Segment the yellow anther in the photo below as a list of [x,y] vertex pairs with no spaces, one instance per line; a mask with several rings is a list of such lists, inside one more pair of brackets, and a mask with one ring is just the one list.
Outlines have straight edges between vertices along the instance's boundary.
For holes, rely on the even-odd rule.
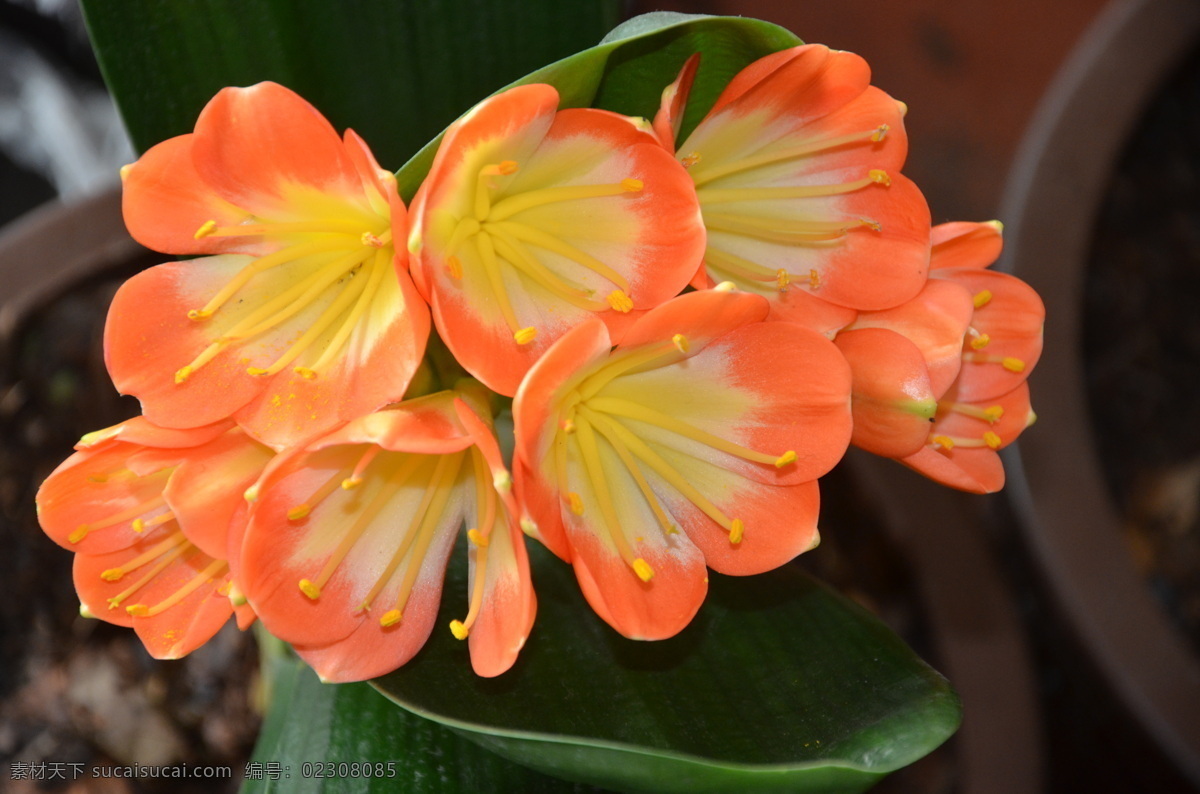
[[301,579],[298,584],[298,587],[305,596],[314,601],[320,598],[321,592],[320,588],[308,579]]
[[1025,361],[1014,357],[1006,357],[1001,361],[1002,365],[1005,369],[1015,373],[1020,373],[1024,371],[1026,367]]
[[86,537],[90,530],[90,525],[84,524],[76,528],[68,537],[68,541],[73,544],[79,542]]
[[348,491],[353,490],[360,486],[363,481],[362,477],[353,477],[353,476],[342,480],[341,484],[341,488]]
[[479,548],[487,548],[489,541],[488,536],[486,536],[476,528],[472,528],[468,530],[467,534],[469,541]]
[[638,192],[642,190],[644,186],[644,184],[642,180],[630,178],[622,179],[620,183],[623,190],[627,192]]
[[987,421],[993,423],[1001,419],[1004,413],[1004,408],[999,405],[993,405],[983,410]]
[[608,295],[606,299],[609,305],[615,310],[622,313],[627,313],[633,309],[633,302],[626,293],[620,290],[615,290]]
[[988,447],[994,450],[999,449],[1002,444],[1002,440],[999,435],[992,431],[986,431],[983,436],[983,440]]
[[810,269],[808,278],[810,289],[815,290],[820,288],[821,284],[821,280],[819,272],[815,269]]
[[379,622],[382,627],[390,627],[400,622],[402,618],[402,613],[397,609],[392,609],[387,612],[381,617]]
[[784,269],[778,269],[776,272],[776,277],[777,287],[780,292],[784,292],[788,289],[791,279],[789,273]]
[[449,625],[450,630],[454,637],[460,641],[468,638],[469,634],[469,630],[462,621],[456,620],[452,620]]
[[690,345],[689,341],[685,335],[676,333],[672,338],[672,343],[677,350],[682,353],[686,353],[689,351]]
[[89,619],[94,619],[96,616],[86,605],[81,603],[79,609],[79,613],[82,618]]
[[187,316],[189,319],[197,322],[207,320],[212,316],[213,312],[200,309],[195,309],[187,311]]
[[528,518],[521,518],[519,522],[520,527],[524,534],[533,538],[537,538],[538,534],[538,527],[535,521]]
[[134,532],[138,533],[142,533],[145,529],[145,522],[139,518],[132,521],[132,528]]
[[865,218],[859,218],[859,224],[867,227],[876,232],[880,232],[882,229],[882,225],[880,222]]
[[306,503],[294,507],[287,511],[287,519],[294,521],[300,520],[308,516],[312,509],[310,505]]
[[733,519],[731,523],[731,528],[729,534],[729,542],[732,544],[738,544],[742,541],[744,534],[744,522],[740,519]]
[[244,500],[251,504],[256,501],[259,495],[259,488],[257,484],[251,486],[244,491],[243,496]]
[[215,220],[208,220],[201,225],[194,234],[194,239],[199,240],[211,235],[217,230],[217,224]]
[[364,246],[376,248],[381,248],[386,244],[383,240],[369,231],[365,231],[361,236],[361,242]]
[[644,559],[639,557],[632,561],[631,566],[638,577],[644,582],[648,582],[654,577],[654,572],[652,568]]
[[456,280],[461,280],[463,275],[461,260],[456,256],[453,255],[446,258],[446,268],[449,275]]
[[931,440],[934,446],[936,446],[948,451],[953,449],[954,443],[950,437],[943,435],[934,435]]
[[510,175],[514,173],[518,170],[519,166],[517,162],[512,160],[505,160],[498,164],[497,169],[500,175]]
[[734,292],[738,290],[735,283],[731,281],[723,281],[713,287],[714,290],[720,292]]
[[878,126],[871,134],[870,139],[873,142],[882,142],[890,130],[890,125],[885,123]]
[[571,512],[578,516],[584,515],[584,506],[580,495],[576,492],[569,492],[567,495],[568,505]]
[[576,426],[573,420],[569,419],[563,419],[560,424],[560,428],[564,434],[569,435],[576,431]]
[[992,299],[993,295],[990,290],[985,289],[973,296],[973,304],[976,309],[981,308],[989,303]]
[[982,333],[970,340],[970,347],[975,350],[980,350],[991,342],[989,334]]
[[174,378],[175,385],[181,384],[187,380],[191,375],[194,369],[189,365],[183,367],[176,371]]
[[537,327],[529,326],[516,331],[513,335],[514,341],[519,345],[525,345],[530,343],[536,338],[538,331]]
[[114,568],[103,571],[100,575],[103,580],[110,582],[119,581],[124,576],[125,572],[122,568]]
[[126,612],[130,615],[136,617],[143,617],[148,615],[149,611],[149,607],[144,604],[135,604],[126,607]]
[[293,372],[298,375],[307,380],[313,380],[317,377],[317,373],[311,368],[300,366],[293,368]]
[[269,369],[253,367],[248,367],[246,371],[249,375],[257,377],[265,376],[271,373]]
[[794,462],[797,460],[797,453],[793,450],[788,450],[776,460],[774,464],[777,468],[781,468],[784,466]]
[[503,470],[493,475],[493,486],[498,493],[507,494],[512,490],[513,480],[511,474],[507,471]]
[[871,169],[868,173],[868,177],[874,182],[886,186],[890,186],[891,182],[891,179],[887,172],[879,169]]
[[693,152],[682,158],[681,162],[685,169],[693,166],[701,160],[701,154],[697,152]]

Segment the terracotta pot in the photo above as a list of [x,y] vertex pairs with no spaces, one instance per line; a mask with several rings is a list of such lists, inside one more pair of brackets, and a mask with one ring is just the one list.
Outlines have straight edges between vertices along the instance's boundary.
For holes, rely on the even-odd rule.
[[1189,0],[1132,0],[1111,3],[1059,73],[1031,126],[1012,173],[1002,217],[1007,220],[1005,262],[1044,296],[1047,308],[1046,351],[1031,379],[1040,425],[1021,440],[1019,453],[1009,456],[1010,491],[1020,514],[1024,536],[1058,607],[1123,705],[1187,777],[1200,786],[1200,662],[1188,649],[1135,570],[1130,552],[1121,536],[1118,515],[1103,478],[1087,410],[1082,353],[1083,280],[1097,211],[1121,148],[1166,75],[1195,42],[1200,28],[1200,5]]

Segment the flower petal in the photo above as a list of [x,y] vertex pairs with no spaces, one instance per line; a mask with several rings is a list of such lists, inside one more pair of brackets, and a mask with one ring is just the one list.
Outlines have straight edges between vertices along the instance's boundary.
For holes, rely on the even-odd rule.
[[196,238],[197,229],[210,220],[221,226],[235,226],[245,221],[250,213],[218,195],[197,173],[193,160],[194,135],[187,134],[169,139],[152,147],[137,161],[122,172],[122,211],[127,228],[134,239],[146,247],[169,254],[262,253],[272,248],[259,237],[251,238],[242,237],[226,238],[216,237]]
[[1002,225],[997,221],[983,223],[957,222],[939,224],[932,228],[931,271],[962,268],[985,269],[997,260],[1002,250]]
[[[232,603],[223,593],[229,582],[228,564],[212,558],[186,542],[158,555],[154,554],[154,548],[179,531],[167,524],[125,549],[98,555],[76,554],[74,568],[74,579],[81,601],[95,617],[117,625],[133,627],[151,655],[159,660],[180,658],[206,642],[221,628],[233,613]],[[151,614],[135,616],[139,605]],[[136,565],[140,557],[154,555],[142,565]]]
[[353,202],[368,211],[357,171],[335,130],[315,108],[292,91],[276,83],[263,82],[247,88],[224,88],[205,106],[196,123],[193,148],[196,171],[219,197],[257,216],[279,221],[303,218],[303,210],[321,204],[323,196],[334,196],[338,202]]
[[902,335],[886,328],[864,328],[840,333],[834,341],[849,363],[853,377],[852,395],[853,429],[851,443],[875,454],[896,458],[905,457],[918,451],[926,442],[937,405],[925,360],[918,348]]

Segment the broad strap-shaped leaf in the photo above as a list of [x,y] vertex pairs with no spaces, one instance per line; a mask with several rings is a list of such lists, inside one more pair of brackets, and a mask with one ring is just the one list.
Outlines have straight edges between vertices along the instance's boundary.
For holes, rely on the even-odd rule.
[[699,792],[744,791],[859,791],[937,747],[958,727],[960,704],[944,679],[926,665],[878,620],[792,567],[741,581],[713,574],[708,601],[691,626],[671,640],[650,643],[625,640],[590,616],[567,566],[534,549],[535,577],[541,608],[537,625],[513,671],[493,680],[471,676],[464,647],[442,629],[407,667],[374,682],[379,689],[409,710],[451,726],[500,754],[550,774],[622,790]]
[[190,131],[202,106],[221,88],[273,80],[294,89],[320,109],[338,129],[352,127],[368,141],[383,165],[393,169],[479,99],[519,76],[595,42],[619,20],[620,2],[614,0],[562,3],[557,0],[493,0],[465,3],[455,0],[400,2],[301,0],[144,0],[135,4],[87,0],[83,4],[94,48],[137,150],[142,151],[163,139]]
[[[682,65],[696,52],[702,53],[702,63],[696,75],[680,134],[686,136],[709,110],[729,80],[750,63],[767,54],[802,43],[793,33],[765,21],[736,17],[716,17],[658,12],[635,17],[614,29],[597,45],[540,69],[506,87],[542,82],[553,86],[560,95],[559,108],[596,107],[631,116],[653,119],[661,101],[662,92],[674,81]],[[431,164],[441,136],[420,150],[397,174],[401,195],[407,200],[415,191]]]
[[496,756],[445,727],[395,707],[366,684],[329,685],[320,683],[315,674],[302,662],[275,652],[268,662],[269,701],[267,715],[242,788],[243,793],[282,792],[289,794],[330,791],[348,794],[403,791],[409,794],[472,794],[483,791],[509,791],[527,794],[583,794],[596,790],[551,778]]

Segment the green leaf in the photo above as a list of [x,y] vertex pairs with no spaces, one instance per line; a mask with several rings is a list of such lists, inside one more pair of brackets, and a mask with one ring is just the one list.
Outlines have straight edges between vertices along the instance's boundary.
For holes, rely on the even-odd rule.
[[[422,652],[405,667],[374,682],[381,691],[407,709],[457,729],[495,752],[549,774],[621,790],[668,792],[778,791],[783,792],[862,791],[882,776],[927,754],[955,732],[960,719],[959,702],[947,683],[878,620],[793,567],[746,579],[712,575],[709,599],[692,625],[673,639],[652,644],[625,640],[603,624],[583,601],[569,568],[539,551],[535,570],[540,612],[533,633],[514,669],[495,680],[472,675],[465,646],[440,627]],[[448,593],[464,592],[463,571],[452,569]]]
[[440,725],[396,708],[367,684],[323,685],[305,664],[285,653],[267,653],[267,679],[270,685],[269,709],[242,788],[246,793],[279,792],[302,794],[325,791],[349,794],[404,791],[408,794],[474,794],[485,791],[509,791],[527,794],[563,794],[595,790],[551,778],[501,758]]
[[340,129],[350,126],[365,137],[381,164],[395,168],[469,107],[510,80],[593,43],[618,21],[620,0],[348,0],[143,0],[134,2],[82,0],[99,63],[139,151],[167,138],[191,131],[200,109],[221,87],[275,80],[297,91],[316,106]]
[[[652,118],[659,106],[662,92],[675,78],[684,63],[694,52],[703,54],[681,131],[685,137],[714,104],[718,95],[733,76],[751,62],[770,53],[803,43],[792,32],[771,23],[748,18],[699,16],[658,11],[631,19],[609,33],[600,44],[540,69],[505,87],[533,83],[552,84],[560,93],[560,107],[598,107],[631,116]],[[428,171],[441,135],[416,154],[398,173],[401,196],[410,198]]]

